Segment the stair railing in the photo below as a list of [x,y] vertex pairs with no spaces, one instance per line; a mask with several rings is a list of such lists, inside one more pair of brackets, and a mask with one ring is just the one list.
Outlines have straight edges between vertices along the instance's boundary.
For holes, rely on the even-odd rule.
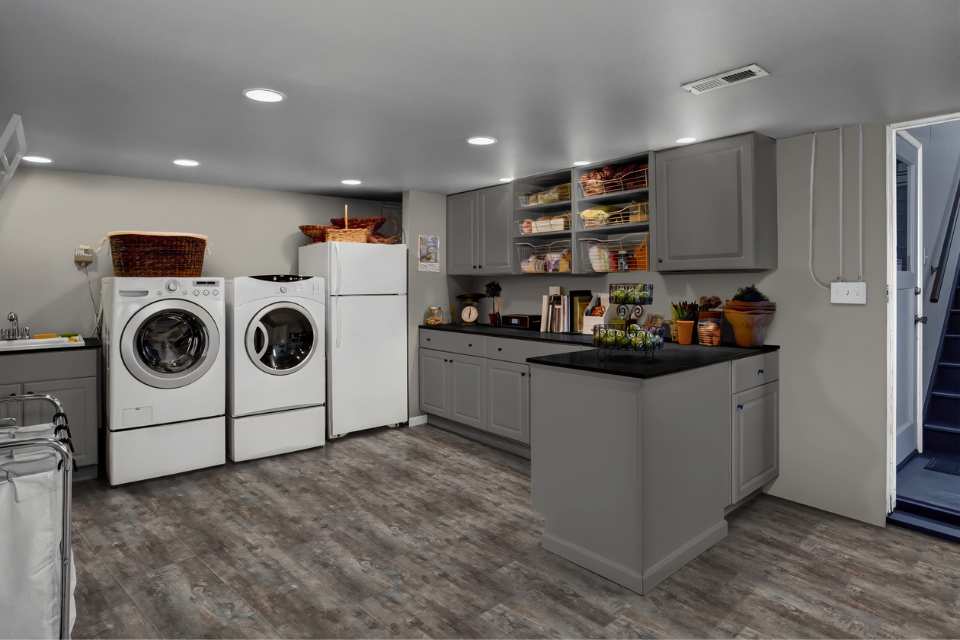
[[947,263],[950,255],[952,242],[958,215],[958,210],[960,210],[960,181],[958,181],[955,191],[950,215],[938,257],[937,264],[930,269],[934,279],[931,287],[930,302],[935,304],[939,302],[942,287]]

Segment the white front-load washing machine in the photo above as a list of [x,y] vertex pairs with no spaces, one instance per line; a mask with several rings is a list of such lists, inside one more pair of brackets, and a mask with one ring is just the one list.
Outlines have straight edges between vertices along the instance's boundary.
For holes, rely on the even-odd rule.
[[325,381],[324,280],[318,277],[287,275],[237,277],[227,282],[228,308],[228,451],[231,461],[242,461],[325,445]]
[[223,278],[110,277],[102,279],[103,330],[107,393],[107,452],[109,480],[112,486],[225,463],[225,295]]

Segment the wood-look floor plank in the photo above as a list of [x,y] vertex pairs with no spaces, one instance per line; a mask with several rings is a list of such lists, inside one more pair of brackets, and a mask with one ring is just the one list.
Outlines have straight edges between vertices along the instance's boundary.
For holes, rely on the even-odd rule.
[[529,462],[430,427],[372,431],[340,439],[328,447],[110,489],[94,482],[77,485],[74,510],[79,581],[76,638],[105,637],[474,638],[629,637],[956,637],[960,631],[960,547],[906,530],[879,529],[778,499],[762,497],[730,516],[728,537],[643,597],[541,549],[542,518],[530,508]]

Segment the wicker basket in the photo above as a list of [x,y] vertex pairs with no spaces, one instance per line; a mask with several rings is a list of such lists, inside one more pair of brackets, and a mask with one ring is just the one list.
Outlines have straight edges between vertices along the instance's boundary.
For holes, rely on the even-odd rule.
[[199,277],[202,273],[207,241],[207,237],[199,234],[160,232],[117,231],[107,235],[110,241],[114,275],[123,277]]
[[330,242],[338,242],[367,243],[372,230],[372,227],[356,228],[351,228],[348,209],[348,205],[344,204],[344,217],[342,221],[344,228],[334,229],[328,229],[326,233],[326,240]]

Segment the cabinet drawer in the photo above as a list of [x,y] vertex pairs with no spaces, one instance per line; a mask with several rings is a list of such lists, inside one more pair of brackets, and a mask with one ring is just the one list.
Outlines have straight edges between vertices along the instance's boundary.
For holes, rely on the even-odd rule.
[[485,355],[486,342],[487,338],[483,336],[461,333],[421,329],[420,336],[420,347],[456,353],[481,356]]
[[78,348],[74,350],[60,350],[45,352],[34,352],[21,354],[11,353],[0,355],[0,384],[7,384],[59,379],[94,377],[97,373],[99,350],[95,349]]
[[526,340],[499,338],[487,338],[486,347],[486,354],[487,358],[504,361],[525,364],[528,358],[536,357],[560,353],[567,353],[590,348],[582,345],[541,342]]
[[732,384],[732,392],[736,393],[768,383],[779,379],[779,355],[777,351],[763,354],[733,361]]

